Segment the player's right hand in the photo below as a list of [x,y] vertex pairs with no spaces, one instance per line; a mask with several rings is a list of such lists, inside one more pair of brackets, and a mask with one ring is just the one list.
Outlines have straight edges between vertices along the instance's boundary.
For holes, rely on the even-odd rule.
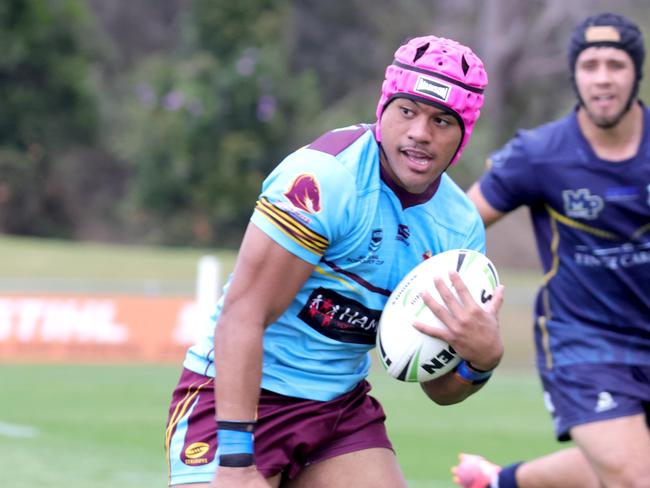
[[215,476],[209,488],[270,488],[269,484],[257,469],[255,465],[247,467],[240,467],[234,468],[221,466],[217,468]]

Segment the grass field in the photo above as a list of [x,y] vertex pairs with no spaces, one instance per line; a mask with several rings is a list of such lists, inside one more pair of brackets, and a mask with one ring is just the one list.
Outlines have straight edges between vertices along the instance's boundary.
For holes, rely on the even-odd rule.
[[[169,397],[179,371],[177,366],[131,365],[127,366],[32,365],[0,365],[3,395],[0,411],[0,486],[15,488],[115,488],[166,487],[166,468],[163,450],[163,431]],[[549,420],[541,405],[538,384],[532,375],[500,370],[481,393],[459,405],[441,408],[428,401],[417,385],[399,383],[378,369],[371,376],[375,394],[383,403],[389,419],[388,427],[402,465],[412,488],[452,487],[449,470],[460,450],[484,453],[502,463],[542,454],[555,448]]]
[[218,256],[224,275],[231,271],[234,264],[235,252],[201,248],[182,248],[135,246],[72,242],[47,239],[36,239],[2,236],[0,242],[0,291],[93,292],[121,292],[193,295],[195,290],[198,259],[207,254]]
[[197,260],[205,254],[216,254],[222,262],[225,271],[231,270],[234,258],[234,252],[203,248],[188,248],[156,247],[74,242],[50,239],[37,239],[9,236],[0,236],[0,255],[4,256],[0,263],[0,279],[30,279],[54,278],[100,280],[141,280],[146,279],[166,281],[185,280],[193,281],[195,277]]
[[[0,364],[2,399],[0,408],[0,487],[16,488],[105,487],[141,488],[166,486],[166,468],[163,450],[163,432],[169,398],[179,372],[179,365],[122,365],[106,366],[14,364]],[[557,448],[547,413],[543,410],[538,382],[532,368],[530,328],[530,305],[533,283],[528,273],[500,270],[503,282],[512,287],[501,316],[507,355],[492,381],[477,395],[457,406],[439,407],[428,401],[416,385],[399,383],[380,370],[373,370],[371,377],[375,394],[383,403],[388,415],[388,427],[402,465],[412,488],[452,487],[449,471],[459,451],[483,453],[501,463],[539,455]],[[109,288],[142,281],[158,283],[158,289],[165,289],[165,283],[180,283],[192,294],[198,258],[206,253],[215,254],[222,260],[224,275],[232,268],[234,254],[204,249],[187,250],[72,243],[1,237],[0,242],[0,289],[19,291],[100,284]]]

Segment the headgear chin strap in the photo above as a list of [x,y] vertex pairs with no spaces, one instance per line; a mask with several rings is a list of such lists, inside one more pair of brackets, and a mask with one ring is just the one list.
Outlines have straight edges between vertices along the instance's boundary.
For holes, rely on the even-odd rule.
[[576,61],[581,52],[590,47],[613,47],[625,51],[630,57],[634,64],[636,77],[634,86],[624,111],[628,111],[638,94],[639,83],[643,75],[643,67],[645,52],[642,33],[635,24],[623,16],[612,13],[602,13],[587,18],[575,27],[571,36],[568,51],[568,59],[572,83],[575,92],[581,105],[584,105],[575,81],[575,71]]

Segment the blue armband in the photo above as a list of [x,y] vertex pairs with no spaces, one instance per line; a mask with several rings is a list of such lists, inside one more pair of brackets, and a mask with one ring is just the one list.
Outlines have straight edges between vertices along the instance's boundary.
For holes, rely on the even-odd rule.
[[493,370],[487,371],[482,371],[475,368],[467,361],[462,360],[458,365],[454,371],[454,377],[462,383],[474,385],[479,385],[488,381],[492,374]]
[[226,467],[246,467],[254,464],[254,436],[253,431],[255,426],[255,422],[243,422],[217,421],[218,425],[217,429],[218,443],[216,456],[218,460],[218,465]]

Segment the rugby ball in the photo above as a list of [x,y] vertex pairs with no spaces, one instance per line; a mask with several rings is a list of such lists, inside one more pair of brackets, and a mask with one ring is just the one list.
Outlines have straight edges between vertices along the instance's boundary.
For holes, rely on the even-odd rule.
[[434,277],[440,277],[455,295],[448,274],[451,269],[457,271],[465,284],[474,300],[483,307],[490,301],[499,282],[497,271],[492,262],[484,255],[476,251],[464,249],[456,249],[440,253],[425,260],[410,271],[400,282],[391,294],[382,312],[377,330],[376,343],[378,354],[385,369],[393,377],[399,380],[409,382],[424,382],[440,377],[453,369],[462,360],[450,345],[445,342],[422,333],[411,325],[416,321],[442,328],[446,327],[425,304],[420,293],[426,289],[438,303],[444,303],[434,284]]

